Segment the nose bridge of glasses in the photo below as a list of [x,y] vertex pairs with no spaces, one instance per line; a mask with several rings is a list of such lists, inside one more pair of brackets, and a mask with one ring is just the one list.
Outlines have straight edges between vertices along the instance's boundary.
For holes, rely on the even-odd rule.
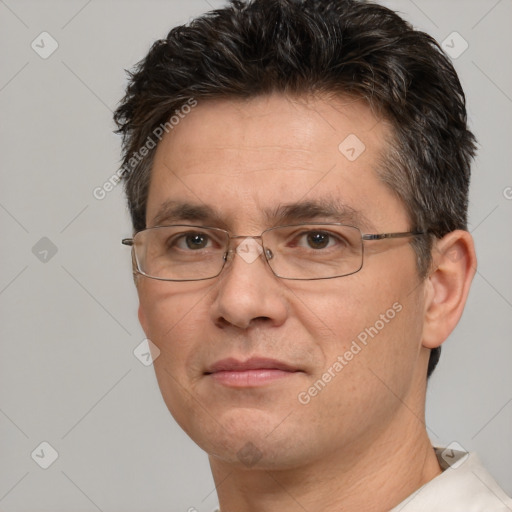
[[[263,254],[264,249],[261,235],[231,235],[229,238],[230,244],[227,257],[233,257],[235,254],[242,258],[247,263],[252,263]],[[236,243],[232,243],[233,239]]]
[[236,239],[262,239],[262,235],[229,235],[229,239],[231,240]]

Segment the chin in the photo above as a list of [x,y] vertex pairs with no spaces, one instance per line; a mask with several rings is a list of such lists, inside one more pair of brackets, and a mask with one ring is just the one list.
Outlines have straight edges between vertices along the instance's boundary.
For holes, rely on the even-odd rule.
[[[202,424],[195,424],[185,430],[193,441],[213,459],[242,468],[257,470],[272,470],[292,468],[302,464],[310,457],[314,456],[314,442],[311,442],[312,435],[308,435],[301,427],[288,421],[283,422],[283,414],[277,420],[277,415],[252,409],[243,409],[219,415],[214,419],[210,417],[208,422],[205,418]],[[304,436],[308,437],[309,441],[304,440]]]

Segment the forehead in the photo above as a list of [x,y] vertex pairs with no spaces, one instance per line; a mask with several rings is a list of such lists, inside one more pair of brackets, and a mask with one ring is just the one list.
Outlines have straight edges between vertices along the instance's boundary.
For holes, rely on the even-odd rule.
[[404,210],[392,193],[378,178],[378,170],[386,150],[386,139],[390,134],[391,127],[385,120],[377,118],[362,101],[352,98],[327,99],[318,97],[292,98],[276,94],[243,100],[216,100],[200,101],[159,143],[154,161],[148,199],[147,222],[150,226],[167,203],[175,201],[209,206],[228,219],[258,223],[268,222],[268,212],[285,205],[326,201],[335,202],[368,218],[373,215],[377,223],[393,212],[400,214]]

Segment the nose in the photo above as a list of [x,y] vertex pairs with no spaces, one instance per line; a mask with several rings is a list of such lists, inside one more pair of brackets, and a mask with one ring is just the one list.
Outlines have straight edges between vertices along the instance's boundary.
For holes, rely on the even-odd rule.
[[275,276],[266,262],[262,246],[256,241],[255,237],[236,237],[241,239],[235,243],[229,254],[229,259],[216,284],[216,294],[211,309],[213,321],[220,327],[234,326],[241,329],[247,329],[254,325],[263,323],[272,326],[278,326],[284,323],[288,314],[288,307],[285,295],[285,288],[280,279]]

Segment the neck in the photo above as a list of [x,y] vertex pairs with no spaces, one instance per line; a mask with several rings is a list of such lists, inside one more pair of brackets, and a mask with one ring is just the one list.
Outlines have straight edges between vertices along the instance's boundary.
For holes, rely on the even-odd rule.
[[276,470],[236,468],[218,459],[209,458],[218,494],[221,512],[274,512],[284,510],[291,512],[322,510],[342,510],[346,512],[385,512],[397,505],[417,489],[441,473],[435,454],[421,418],[414,415],[404,406],[402,413],[408,420],[404,428],[403,418],[397,418],[397,422],[403,426],[400,430],[394,421],[368,445],[368,441],[338,448],[319,460],[292,469]]

